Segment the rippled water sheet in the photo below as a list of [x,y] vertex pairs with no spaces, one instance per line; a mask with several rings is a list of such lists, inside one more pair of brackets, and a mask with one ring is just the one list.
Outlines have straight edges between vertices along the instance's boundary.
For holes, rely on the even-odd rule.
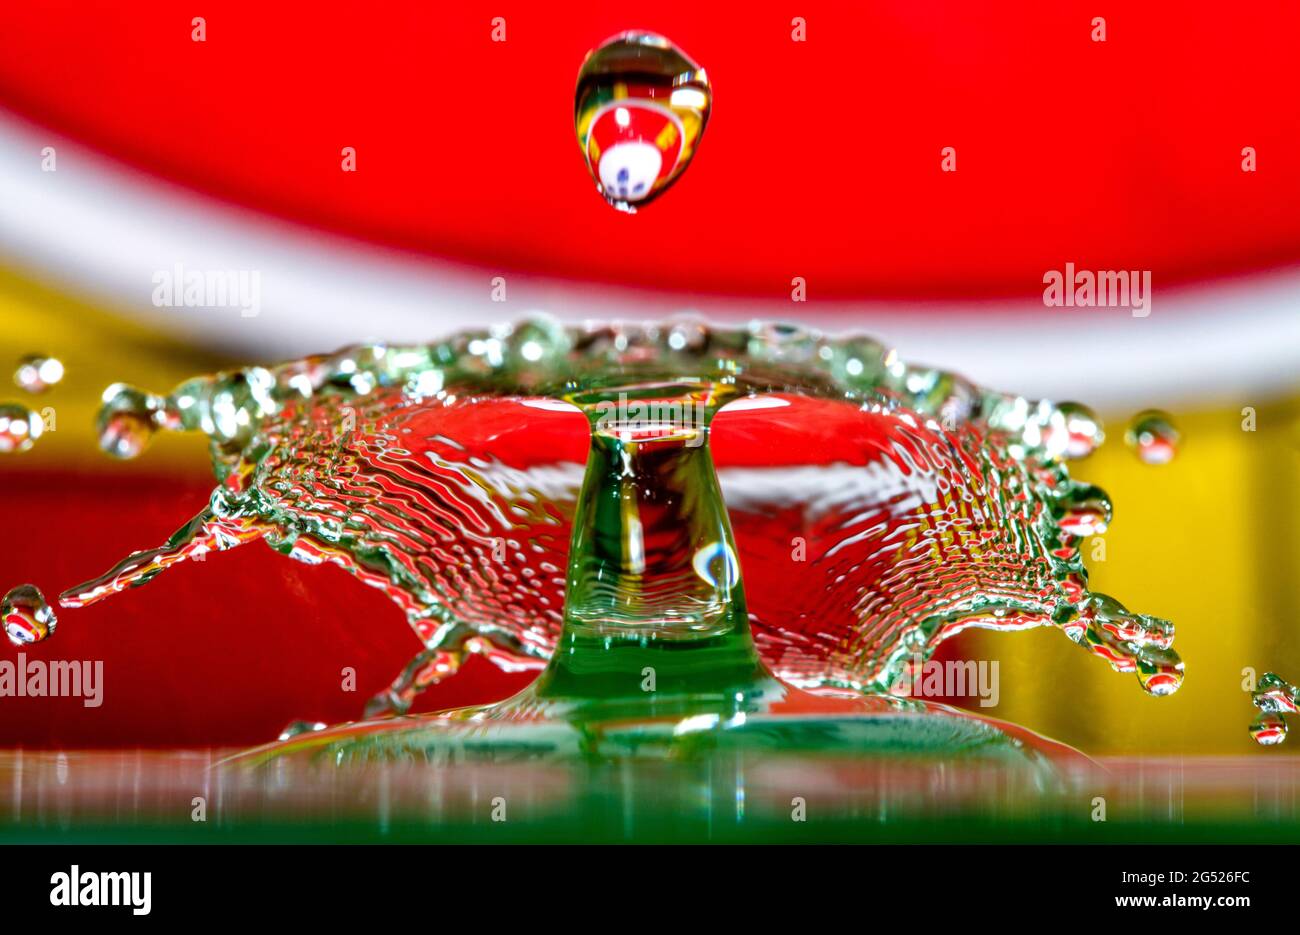
[[[1088,591],[1078,540],[1104,530],[1112,508],[1104,492],[1070,477],[1064,461],[1089,452],[1101,435],[1087,411],[981,390],[951,373],[906,365],[871,339],[775,325],[712,329],[698,322],[566,328],[540,318],[415,348],[355,347],[330,355],[188,381],[164,397],[121,386],[107,392],[100,422],[106,451],[136,455],[156,428],[198,429],[210,437],[219,482],[209,506],[161,548],[132,555],[109,572],[61,595],[64,607],[77,608],[149,579],[174,562],[257,539],[302,562],[335,562],[392,597],[427,647],[370,711],[403,711],[421,686],[452,674],[467,652],[481,652],[504,667],[536,667],[551,654],[564,622],[565,597],[585,574],[569,553],[578,496],[594,436],[574,400],[611,400],[668,386],[656,403],[678,407],[667,421],[687,419],[690,405],[708,406],[707,436],[735,538],[734,557],[725,532],[694,571],[679,532],[711,502],[704,485],[687,485],[672,500],[681,522],[664,513],[649,488],[669,488],[690,454],[680,444],[658,477],[645,476],[635,519],[612,518],[646,555],[620,555],[631,590],[614,590],[646,612],[656,569],[684,568],[691,580],[734,591],[737,560],[745,578],[748,624],[773,674],[795,686],[884,692],[946,637],[972,626],[1009,630],[1053,625],[1155,694],[1172,693],[1183,678],[1170,624]],[[689,603],[708,599],[673,591],[668,598]]]

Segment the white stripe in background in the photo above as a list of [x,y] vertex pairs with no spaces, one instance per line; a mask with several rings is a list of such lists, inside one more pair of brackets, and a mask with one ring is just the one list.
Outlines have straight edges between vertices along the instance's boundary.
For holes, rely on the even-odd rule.
[[[792,318],[831,330],[861,330],[897,347],[904,359],[952,368],[983,384],[1034,396],[1085,401],[1100,407],[1237,402],[1246,405],[1296,388],[1300,363],[1300,270],[1280,272],[1163,290],[1155,283],[1150,317],[1135,319],[1124,309],[1049,309],[1035,293],[1030,299],[968,303],[848,302],[799,304],[604,286],[451,263],[314,231],[211,199],[127,168],[93,151],[0,111],[0,256],[121,312],[258,360],[317,352],[362,340],[425,341],[454,329],[545,311],[565,320],[658,318],[689,312],[717,321]],[[261,309],[257,318],[241,318],[238,309],[155,308],[151,301],[154,273],[179,264],[189,270],[247,270],[261,274]],[[509,302],[490,301],[491,279],[507,276]],[[42,147],[57,148],[57,172],[41,172]]]

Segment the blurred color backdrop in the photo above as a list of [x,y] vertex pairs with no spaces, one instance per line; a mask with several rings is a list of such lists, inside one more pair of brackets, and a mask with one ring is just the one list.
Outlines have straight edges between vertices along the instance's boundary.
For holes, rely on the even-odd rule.
[[[565,318],[650,318],[690,311],[713,319],[777,318],[873,333],[909,359],[952,368],[999,390],[1091,403],[1105,419],[1109,442],[1072,472],[1107,489],[1117,509],[1103,552],[1085,546],[1094,587],[1175,622],[1189,677],[1174,698],[1153,700],[1054,633],[965,634],[942,652],[1000,661],[1001,702],[992,712],[1098,754],[1252,753],[1247,669],[1300,678],[1300,123],[1292,56],[1300,9],[1289,3],[1183,5],[1176,17],[1138,2],[1111,5],[1100,41],[1091,5],[1010,3],[976,11],[961,3],[805,4],[803,41],[787,8],[758,2],[742,14],[668,2],[634,21],[599,9],[407,2],[308,10],[219,1],[200,13],[160,0],[131,4],[56,1],[0,8],[0,368],[36,351],[59,357],[68,376],[45,396],[0,395],[52,413],[54,427],[27,453],[0,455],[0,588],[30,580],[51,594],[165,538],[204,502],[212,484],[201,439],[163,437],[138,461],[114,462],[97,452],[92,418],[102,389],[118,380],[161,392],[194,373],[314,352],[365,339],[414,340],[541,310]],[[51,658],[115,657],[132,676],[100,713],[7,700],[0,745],[136,746],[256,743],[296,716],[346,719],[410,657],[415,641],[388,602],[331,568],[305,568],[249,548],[177,571],[131,597],[76,614],[47,650]],[[716,107],[696,161],[673,190],[634,218],[611,211],[595,193],[573,137],[572,84],[585,51],[632,26],[668,34],[710,71]],[[1150,272],[1150,311],[1045,306],[1044,275],[1067,268]],[[256,273],[257,307],[161,307],[154,302],[154,274],[178,268]],[[1127,419],[1152,405],[1171,411],[1184,439],[1172,464],[1144,465],[1122,441]],[[425,709],[498,697],[525,679],[475,664],[420,702]],[[327,693],[342,659],[359,668],[356,698]]]

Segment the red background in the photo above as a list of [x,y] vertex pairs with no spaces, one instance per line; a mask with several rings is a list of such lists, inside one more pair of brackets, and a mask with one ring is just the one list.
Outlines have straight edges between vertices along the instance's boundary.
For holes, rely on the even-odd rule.
[[[880,2],[726,6],[664,2],[631,14],[589,5],[387,2],[368,5],[48,1],[0,6],[0,103],[140,166],[203,191],[322,227],[491,267],[699,291],[786,295],[793,275],[807,277],[810,297],[1039,294],[1043,272],[1073,261],[1082,268],[1150,269],[1160,283],[1293,262],[1300,254],[1300,126],[1295,57],[1300,7],[1289,0],[1256,3]],[[572,131],[572,88],[583,53],[613,33],[641,27],[669,35],[710,72],[716,92],[714,115],[697,159],[673,193],[633,219],[606,209],[589,182]],[[341,147],[357,147],[358,172],[340,172]],[[1259,172],[1241,172],[1242,146],[1257,148]],[[506,17],[508,42],[490,42],[492,16]],[[190,41],[193,15],[207,17],[207,42]],[[940,150],[957,149],[958,172],[940,172]],[[790,20],[806,18],[808,42],[792,43]],[[1096,15],[1107,18],[1107,42],[1090,40]]]

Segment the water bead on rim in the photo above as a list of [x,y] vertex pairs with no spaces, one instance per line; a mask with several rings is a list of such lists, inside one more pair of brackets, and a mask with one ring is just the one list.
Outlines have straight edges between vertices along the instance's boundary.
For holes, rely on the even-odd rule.
[[279,741],[285,741],[306,734],[321,731],[326,729],[328,725],[323,722],[299,721],[294,721],[287,725],[280,733],[278,737]]

